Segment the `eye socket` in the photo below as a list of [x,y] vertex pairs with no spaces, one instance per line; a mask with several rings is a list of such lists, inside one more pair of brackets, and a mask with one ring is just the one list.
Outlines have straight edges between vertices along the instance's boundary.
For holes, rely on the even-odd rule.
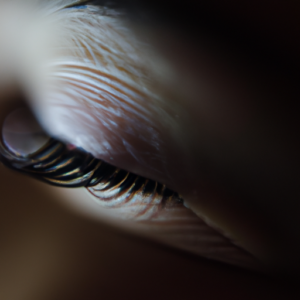
[[[242,266],[253,267],[255,263],[253,257],[237,246],[220,232],[207,224],[184,205],[183,201],[176,192],[171,191],[162,184],[119,169],[99,160],[84,152],[66,145],[51,138],[41,149],[25,155],[16,151],[11,151],[13,147],[8,147],[4,139],[1,146],[2,161],[8,166],[54,185],[78,187],[82,186],[86,187],[93,198],[104,208],[113,210],[117,216],[144,228],[146,232],[153,231],[152,236],[165,243],[205,257]],[[134,102],[129,96],[138,98],[139,94],[134,88],[129,90],[130,84],[122,84],[113,77],[107,76],[105,83],[98,80],[102,75],[97,73],[97,59],[94,54],[97,48],[96,40],[86,39],[80,36],[78,49],[84,49],[83,55],[88,62],[86,67],[85,62],[80,61],[80,65],[70,66],[61,64],[60,77],[69,88],[66,93],[69,100],[76,95],[84,96],[89,95],[89,106],[98,95],[94,92],[100,90],[98,83],[105,84],[110,83],[109,87],[115,91],[122,92],[121,88],[127,88],[125,95],[128,99],[123,101],[122,112],[125,117],[125,121],[129,121],[132,115],[139,121],[145,121],[149,108]],[[107,93],[107,102],[111,101],[116,108],[120,104],[111,93]],[[88,79],[94,79],[93,84],[86,84],[77,79],[84,73]],[[122,77],[130,75],[126,69],[122,69]],[[155,135],[155,131],[148,130],[149,135]],[[138,117],[140,112],[144,113],[143,118]],[[94,73],[89,71],[92,63]],[[105,111],[105,104],[100,107]],[[115,61],[109,57],[110,63]],[[81,73],[76,74],[80,68]],[[148,106],[147,102],[141,104]],[[106,73],[110,70],[107,66]],[[97,108],[93,113],[97,114]],[[129,118],[127,114],[132,114]],[[67,72],[69,77],[65,76]]]

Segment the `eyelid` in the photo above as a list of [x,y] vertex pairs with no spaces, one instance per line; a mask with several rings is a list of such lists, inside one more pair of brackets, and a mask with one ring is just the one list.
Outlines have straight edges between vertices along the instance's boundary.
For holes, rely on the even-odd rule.
[[[124,169],[128,169],[154,179],[166,182],[169,178],[163,178],[166,174],[164,165],[168,154],[165,149],[170,148],[171,144],[166,137],[165,131],[172,131],[174,136],[178,127],[174,105],[168,105],[156,91],[157,87],[153,88],[154,84],[152,70],[145,46],[141,45],[121,22],[114,18],[110,19],[106,16],[100,16],[98,20],[95,16],[90,19],[91,27],[87,27],[87,31],[82,29],[82,24],[84,20],[84,13],[71,10],[55,17],[56,25],[62,22],[56,41],[58,46],[71,51],[63,53],[59,56],[54,56],[50,59],[45,67],[45,73],[32,83],[32,92],[29,97],[41,124],[46,128],[50,135],[66,142],[83,148],[95,156]],[[185,144],[176,141],[180,139],[177,131],[176,138],[172,142],[172,148],[180,149]],[[97,27],[101,28],[100,33],[90,28]],[[86,42],[83,36],[87,34],[91,35]],[[68,17],[73,22],[67,23]],[[54,46],[54,52],[59,48]],[[75,44],[74,37],[78,40]],[[146,53],[142,53],[144,48]]]
[[[136,55],[135,42],[130,44],[131,39],[125,28],[125,38],[130,39],[126,43],[122,53],[129,54],[128,61],[136,63],[142,77],[134,73],[132,77],[128,76],[128,72],[123,67],[121,74],[123,86],[129,83],[138,91],[138,102],[131,98],[126,102],[134,101],[133,105],[114,105],[120,109],[116,114],[111,108],[103,106],[100,117],[92,105],[88,105],[79,97],[74,97],[74,85],[68,85],[62,79],[60,67],[65,71],[64,63],[66,58],[70,59],[75,66],[80,65],[80,73],[92,70],[93,76],[87,76],[88,80],[100,71],[96,61],[90,59],[94,57],[84,52],[89,62],[85,61],[79,48],[74,53],[72,46],[70,54],[63,51],[61,58],[50,60],[45,78],[46,84],[40,86],[47,89],[38,91],[31,99],[35,99],[32,103],[40,120],[53,135],[84,148],[96,156],[105,158],[106,162],[111,160],[117,166],[123,166],[127,170],[131,170],[138,174],[149,174],[148,178],[166,182],[174,175],[166,166],[166,159],[170,160],[166,148],[174,148],[177,152],[182,145],[168,145],[169,139],[161,138],[166,136],[162,130],[175,130],[177,124],[173,107],[164,107],[160,99],[153,90],[149,91],[150,85],[144,85],[152,73],[143,73],[143,68],[148,62],[144,54],[140,57]],[[215,230],[206,225],[203,221],[182,205],[179,210],[166,208],[155,221],[155,225],[150,219],[144,224],[145,228],[151,226],[166,243],[178,245],[182,248],[198,254],[216,247],[224,241],[226,245],[219,250],[229,253],[228,257],[213,253],[207,253],[205,256],[225,261],[235,260],[234,256],[242,255],[241,261],[249,261],[249,255],[245,254]],[[113,41],[115,37],[124,38],[119,32],[104,35],[105,42],[114,42],[114,45],[119,46],[124,44]],[[109,76],[110,71],[116,75],[114,66],[102,64],[110,83],[115,80],[118,84],[117,78]],[[179,170],[184,163],[182,157],[178,156],[173,160],[175,168]],[[191,239],[184,237],[189,234],[188,230],[194,222],[198,224]],[[203,235],[199,236],[204,227],[210,228],[211,235]],[[67,25],[64,12],[59,17],[63,25]],[[73,79],[75,71],[70,68],[66,74]],[[67,50],[70,41],[58,45]],[[118,29],[122,29],[121,24],[114,20],[113,24]],[[91,125],[90,121],[96,120],[90,117],[93,112],[97,120]],[[75,19],[81,24],[81,20],[76,18],[82,13],[76,12]],[[160,228],[160,224],[167,224],[164,229]],[[111,104],[111,96],[105,104]],[[63,136],[64,133],[73,134],[73,136]],[[109,125],[113,130],[105,131]],[[72,29],[67,27],[63,34]],[[109,118],[112,114],[119,119]],[[66,12],[68,17],[74,12]],[[120,125],[116,131],[114,124]],[[99,82],[92,86],[98,88]],[[125,67],[134,67],[130,63]],[[85,118],[73,118],[79,115]],[[34,81],[35,86],[39,85]],[[41,98],[43,102],[41,106]]]
[[[228,239],[204,222],[191,211],[183,205],[183,201],[178,194],[169,190],[165,186],[142,177],[126,172],[95,159],[88,154],[80,152],[74,149],[69,150],[60,142],[50,139],[48,143],[39,150],[29,155],[14,153],[1,142],[0,147],[0,159],[7,166],[54,185],[70,187],[86,186],[93,197],[102,208],[112,210],[114,215],[118,218],[129,222],[133,222],[139,230],[149,232],[154,231],[153,237],[163,242],[205,257],[245,267],[254,267],[255,261],[250,255],[235,245]],[[10,125],[5,123],[3,129]]]

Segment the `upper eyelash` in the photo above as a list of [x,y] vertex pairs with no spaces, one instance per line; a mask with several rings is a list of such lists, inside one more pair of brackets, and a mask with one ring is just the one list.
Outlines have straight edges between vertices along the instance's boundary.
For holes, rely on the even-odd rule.
[[[138,210],[133,218],[150,218],[158,209],[162,209],[168,204],[176,205],[184,203],[178,193],[172,191],[162,184],[154,181],[117,168],[105,162],[95,158],[90,154],[84,152],[77,149],[69,150],[66,145],[52,138],[46,145],[36,152],[25,157],[14,153],[7,149],[3,142],[0,143],[0,160],[8,167],[26,174],[55,186],[66,187],[86,187],[91,194],[93,195],[107,207],[118,207],[129,203],[134,200],[135,195],[144,198],[145,205],[140,205]],[[160,204],[158,207],[152,204]]]
[[[151,224],[158,227],[169,244],[174,246],[174,240],[183,243],[182,249],[201,254],[208,258],[215,258],[219,260],[244,266],[252,266],[252,256],[237,246],[228,238],[223,236],[216,230],[210,227],[191,211],[184,206],[184,202],[178,193],[172,191],[162,184],[117,168],[100,160],[85,152],[75,149],[71,150],[64,144],[56,140],[52,139],[43,147],[36,152],[26,156],[15,154],[6,147],[1,136],[0,141],[0,161],[9,168],[16,170],[53,185],[65,187],[85,187],[104,208],[113,208],[117,211],[119,219],[138,221],[142,226]],[[218,256],[219,252],[225,256]],[[193,238],[189,238],[192,233]]]
[[[216,230],[210,227],[191,211],[184,206],[184,202],[178,193],[172,191],[162,184],[120,169],[95,158],[91,155],[77,149],[69,150],[66,145],[52,138],[46,145],[36,152],[27,156],[16,155],[6,147],[1,136],[0,141],[0,160],[5,165],[35,178],[56,186],[73,187],[84,186],[104,208],[113,208],[118,214],[119,219],[132,220],[146,226],[151,224],[158,227],[169,244],[174,246],[174,240],[183,243],[183,249],[203,255],[208,258],[215,258],[219,260],[243,266],[252,267],[253,257]],[[189,238],[192,233],[193,238]],[[217,253],[221,252],[222,256]]]

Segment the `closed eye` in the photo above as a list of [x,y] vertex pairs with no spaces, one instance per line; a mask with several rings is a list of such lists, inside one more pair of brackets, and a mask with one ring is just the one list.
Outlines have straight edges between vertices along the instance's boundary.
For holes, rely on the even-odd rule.
[[[36,93],[41,99],[45,99],[45,106],[38,111],[39,120],[55,138],[33,154],[24,156],[16,155],[3,142],[2,149],[3,161],[9,166],[55,185],[74,187],[84,186],[95,201],[105,209],[113,210],[116,216],[142,227],[163,242],[208,258],[249,267],[256,263],[253,257],[203,220],[184,205],[184,201],[174,188],[169,189],[169,184],[175,174],[167,170],[166,162],[173,153],[169,148],[169,141],[165,134],[173,135],[178,127],[176,102],[170,105],[164,102],[164,91],[154,77],[156,64],[151,65],[150,53],[145,45],[135,39],[113,11],[88,5],[59,10],[50,17],[59,30],[55,37],[54,58],[48,61],[47,85]],[[174,159],[174,169],[180,172],[184,159],[177,155]],[[179,137],[178,148],[184,148],[184,137]],[[70,149],[70,141],[76,149]],[[77,149],[85,149],[86,153]]]

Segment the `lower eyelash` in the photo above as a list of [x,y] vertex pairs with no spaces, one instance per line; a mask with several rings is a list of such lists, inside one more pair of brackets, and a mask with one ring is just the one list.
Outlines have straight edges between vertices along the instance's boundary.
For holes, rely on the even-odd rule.
[[175,205],[182,205],[183,201],[178,194],[165,187],[166,186],[154,181],[145,178],[119,169],[113,168],[112,172],[109,176],[109,178],[101,179],[97,185],[88,188],[89,192],[99,200],[103,206],[111,208],[131,208],[131,212],[126,218],[133,218],[136,220],[149,219],[155,216],[160,210],[165,208],[168,204]]

